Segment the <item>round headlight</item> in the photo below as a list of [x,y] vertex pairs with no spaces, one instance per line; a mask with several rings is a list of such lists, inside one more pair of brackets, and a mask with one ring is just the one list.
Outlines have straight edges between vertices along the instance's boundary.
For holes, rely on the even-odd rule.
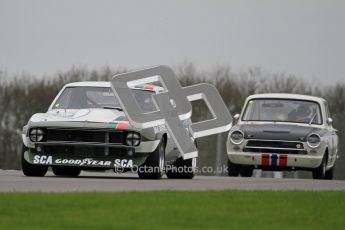
[[238,145],[242,143],[244,139],[244,135],[242,131],[238,130],[236,130],[230,133],[230,141],[234,144]]
[[44,137],[44,132],[43,130],[38,128],[34,128],[33,130],[32,128],[29,134],[29,137],[32,142],[39,142],[43,141]]
[[140,143],[140,136],[139,134],[130,132],[130,133],[127,134],[126,139],[126,144],[130,146],[138,146]]
[[316,148],[319,147],[321,140],[320,136],[317,134],[310,134],[307,138],[307,142],[308,146],[312,148]]

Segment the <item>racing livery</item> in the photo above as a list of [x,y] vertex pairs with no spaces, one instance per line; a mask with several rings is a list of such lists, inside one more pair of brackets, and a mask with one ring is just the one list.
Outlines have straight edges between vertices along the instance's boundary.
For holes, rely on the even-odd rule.
[[236,125],[230,130],[227,141],[228,167],[228,172],[229,176],[236,176],[240,175],[246,177],[252,176],[254,168],[265,170],[311,170],[314,179],[332,179],[335,162],[338,157],[338,137],[335,130],[332,125],[332,121],[326,100],[318,97],[292,94],[260,94],[250,96],[247,98],[241,114],[236,114],[234,118],[239,120]]
[[[193,178],[194,172],[177,169],[181,167],[195,167],[196,159],[183,160],[173,141],[169,136],[164,125],[139,130],[131,125],[126,118],[124,113],[113,92],[110,82],[78,82],[65,85],[53,101],[47,112],[34,114],[23,128],[22,135],[23,144],[22,155],[22,169],[24,174],[28,176],[44,176],[51,165],[54,174],[58,176],[78,176],[82,170],[99,170],[114,169],[116,173],[135,169],[140,178],[146,178],[159,179],[163,174],[165,165],[176,165],[177,170],[165,171],[169,178]],[[163,92],[164,88],[152,85],[139,85],[131,88],[132,93],[142,111],[147,112],[156,111],[151,95]],[[182,125],[188,130],[190,120],[183,120]]]

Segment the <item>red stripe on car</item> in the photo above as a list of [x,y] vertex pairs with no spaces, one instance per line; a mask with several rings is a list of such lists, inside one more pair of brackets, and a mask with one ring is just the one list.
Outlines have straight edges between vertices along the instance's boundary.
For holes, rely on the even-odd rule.
[[287,159],[288,155],[286,154],[280,154],[279,157],[279,166],[287,166]]
[[144,88],[145,90],[149,90],[154,91],[154,86],[152,85],[145,85]]
[[128,129],[129,123],[127,122],[121,122],[117,124],[116,127],[117,130],[124,130]]
[[269,166],[270,162],[269,164],[270,158],[270,154],[262,154],[261,164],[264,166]]

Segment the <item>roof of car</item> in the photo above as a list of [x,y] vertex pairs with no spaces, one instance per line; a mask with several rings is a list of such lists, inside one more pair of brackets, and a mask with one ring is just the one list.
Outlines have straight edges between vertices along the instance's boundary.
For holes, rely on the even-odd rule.
[[270,93],[268,94],[258,94],[252,95],[247,98],[247,100],[264,98],[276,99],[274,98],[281,99],[293,99],[302,100],[315,101],[321,103],[325,101],[323,98],[319,97],[312,96],[308,95],[297,94],[279,93]]
[[[111,87],[111,83],[108,81],[84,81],[82,82],[75,82],[66,84],[65,87]],[[137,89],[146,90],[159,92],[164,90],[165,89],[159,86],[147,84],[141,84],[143,85],[138,85],[134,86],[134,89]]]
[[83,81],[81,82],[77,82],[69,83],[64,86],[69,87],[84,86],[88,87],[87,86],[106,87],[111,87],[111,86],[110,82],[106,81]]

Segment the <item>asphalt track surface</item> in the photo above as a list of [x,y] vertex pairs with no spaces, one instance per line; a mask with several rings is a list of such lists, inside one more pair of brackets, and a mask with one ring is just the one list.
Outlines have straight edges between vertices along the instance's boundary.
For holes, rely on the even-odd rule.
[[333,180],[334,181],[324,180],[296,179],[249,178],[243,178],[239,177],[235,178],[212,176],[196,176],[193,180],[168,179],[164,177],[159,180],[140,180],[136,174],[117,174],[110,172],[82,172],[80,176],[76,178],[56,177],[49,171],[45,177],[24,177],[21,171],[12,171],[0,170],[0,192],[74,192],[78,191],[82,192],[102,191],[109,192],[132,191],[156,191],[163,190],[184,191],[189,190],[193,191],[218,190],[226,190],[230,189],[243,190],[307,190],[314,191],[345,190],[345,181]]

